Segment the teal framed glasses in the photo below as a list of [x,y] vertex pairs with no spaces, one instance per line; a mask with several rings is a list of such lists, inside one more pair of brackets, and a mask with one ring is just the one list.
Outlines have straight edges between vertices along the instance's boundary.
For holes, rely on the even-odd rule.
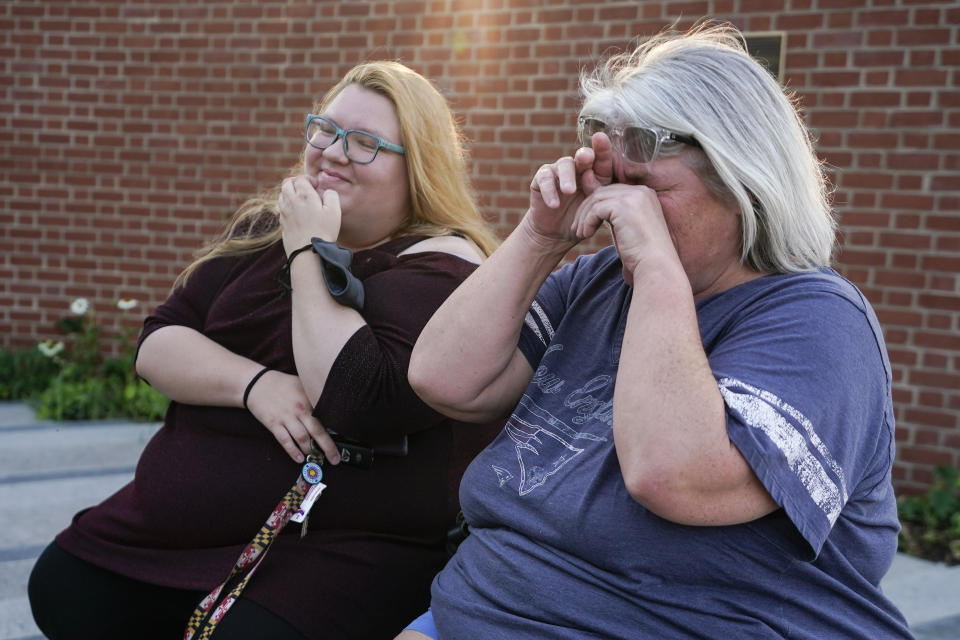
[[338,140],[342,140],[343,150],[348,159],[357,164],[368,164],[374,161],[380,149],[384,149],[399,154],[404,154],[404,147],[389,142],[380,137],[365,131],[354,129],[344,129],[327,117],[308,113],[305,124],[305,140],[312,147],[322,150],[327,148]]

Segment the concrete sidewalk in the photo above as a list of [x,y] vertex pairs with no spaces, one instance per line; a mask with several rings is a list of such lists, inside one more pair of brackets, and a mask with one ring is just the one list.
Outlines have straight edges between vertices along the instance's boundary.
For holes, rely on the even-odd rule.
[[36,558],[57,533],[68,525],[75,512],[99,502],[132,479],[135,465],[141,450],[160,425],[109,421],[57,423],[35,421],[33,412],[25,404],[0,402],[0,550],[0,640],[39,640],[43,638],[33,620],[26,593],[27,580]]
[[[68,525],[74,512],[99,502],[131,480],[138,455],[159,425],[113,421],[56,423],[36,421],[32,412],[25,404],[0,402],[0,640],[44,640],[32,619],[26,592],[27,580],[35,559],[56,533]],[[960,566],[950,567],[899,554],[883,583],[884,590],[903,612],[918,640],[960,640]]]

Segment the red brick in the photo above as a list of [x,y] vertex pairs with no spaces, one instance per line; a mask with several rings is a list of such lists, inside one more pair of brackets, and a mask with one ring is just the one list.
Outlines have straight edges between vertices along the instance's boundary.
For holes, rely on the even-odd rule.
[[[891,362],[896,365],[901,365],[914,366],[917,362],[917,353],[913,350],[892,348],[889,343],[889,337],[888,339],[888,352]],[[909,398],[899,400],[904,403],[909,400]],[[885,327],[887,325],[887,321],[882,321]],[[897,323],[889,323],[892,325]]]
[[916,49],[911,49],[909,55],[908,64],[917,68],[934,66],[939,52],[934,49],[924,49],[920,50]]
[[914,337],[914,342],[917,346],[954,351],[960,351],[960,336],[948,333],[917,332]]
[[857,107],[871,107],[873,108],[885,106],[892,107],[901,106],[902,102],[902,93],[897,91],[869,91],[861,92],[851,92],[849,96],[850,106]]
[[926,234],[886,233],[881,233],[879,237],[879,246],[885,248],[907,248],[919,251],[929,249],[932,243],[932,239]]
[[926,447],[904,446],[898,448],[897,457],[901,460],[923,464],[929,467],[952,464],[952,456],[948,453],[938,448]]
[[852,52],[853,60],[853,64],[859,67],[897,67],[904,64],[904,52],[900,50],[866,49]]
[[[953,434],[945,433],[942,439],[942,447],[947,450],[952,451],[956,451],[960,450],[960,433]],[[956,460],[951,466],[957,466]]]
[[835,110],[833,111],[821,111],[811,114],[810,119],[811,125],[815,127],[848,127],[852,128],[858,126],[859,117],[858,113],[845,110],[841,111]]
[[862,31],[855,30],[849,31],[823,32],[815,32],[812,39],[813,45],[816,49],[847,48],[860,46],[863,42],[864,35]]
[[[921,293],[918,297],[917,303],[927,308],[954,311],[960,311],[960,296],[956,295],[938,295],[927,293]],[[957,274],[958,270],[956,266],[960,261],[960,257],[952,259],[948,258],[939,258],[927,256],[922,261],[924,269],[940,271],[946,271]]]
[[918,191],[923,189],[923,184],[924,178],[920,175],[913,175],[901,174],[897,176],[896,189],[900,191]]
[[602,6],[597,7],[597,21],[608,22],[628,21],[636,19],[638,7],[632,3],[630,5],[616,6]]
[[914,170],[934,170],[938,168],[940,159],[939,154],[927,153],[891,153],[887,155],[887,167],[891,169]]
[[886,257],[884,253],[880,251],[861,251],[844,248],[839,258],[844,264],[867,266],[883,266],[886,262]]
[[940,45],[944,46],[950,44],[951,31],[948,29],[899,29],[896,33],[895,41],[898,46],[935,46]]
[[920,69],[914,68],[907,70],[903,69],[896,72],[895,77],[895,81],[898,86],[946,86],[948,75],[946,71],[931,69]]
[[925,410],[914,408],[908,408],[905,413],[905,419],[911,422],[922,424],[928,427],[933,427],[941,429],[952,429],[957,427],[958,423],[957,414],[953,412]]
[[960,191],[960,175],[952,174],[950,175],[937,175],[931,176],[931,189],[935,191],[943,190],[952,191]]
[[893,184],[893,178],[892,174],[875,172],[865,173],[857,173],[849,171],[843,174],[842,187],[848,188],[889,189]]
[[933,100],[933,93],[929,91],[912,91],[907,94],[906,106],[913,107],[928,107],[932,106]]
[[878,26],[891,26],[898,27],[910,23],[908,10],[877,10],[873,11],[867,10],[857,12],[856,23],[859,26],[869,27]]
[[827,19],[828,19],[827,26],[832,29],[846,29],[853,26],[853,14],[849,12],[836,12],[828,14]]
[[898,326],[915,327],[920,325],[922,321],[922,314],[916,312],[912,312],[885,310],[877,310],[878,319],[884,327],[891,326]]
[[775,28],[778,30],[791,30],[818,29],[824,25],[824,13],[814,13],[792,14],[789,13],[778,15],[775,21]]
[[811,74],[811,81],[813,85],[823,87],[845,87],[858,86],[860,81],[860,71],[838,71],[836,72],[816,72]]
[[741,0],[739,4],[740,11],[743,13],[780,12],[784,9],[784,3],[771,0]]
[[890,209],[900,209],[929,211],[933,206],[933,200],[932,196],[916,194],[884,193],[881,198],[881,206]]
[[917,127],[940,126],[943,122],[943,113],[940,111],[933,111],[920,110],[916,111],[901,111],[893,113],[890,118],[890,126],[897,127]]
[[915,432],[913,444],[931,446],[935,446],[939,445],[941,439],[940,435],[937,431],[924,429],[925,430],[918,430]]

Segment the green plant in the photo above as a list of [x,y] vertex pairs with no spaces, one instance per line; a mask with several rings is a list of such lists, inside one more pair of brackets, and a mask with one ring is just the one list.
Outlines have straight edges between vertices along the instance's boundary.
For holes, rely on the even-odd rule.
[[135,416],[139,419],[152,421],[161,420],[164,416],[169,404],[169,399],[158,392],[141,380],[137,380],[127,384],[123,389],[123,401],[131,416]]
[[28,400],[36,396],[50,385],[52,380],[60,369],[60,365],[39,349],[27,350],[2,349],[0,353],[0,400]]
[[[162,418],[169,401],[136,376],[134,368],[135,346],[132,340],[132,331],[119,319],[115,319],[115,332],[110,338],[96,319],[95,314],[87,300],[80,298],[71,303],[71,314],[58,320],[57,327],[66,336],[66,343],[59,341],[45,341],[38,344],[38,351],[56,366],[56,371],[42,390],[32,395],[38,418],[58,420],[78,420],[112,418],[116,417],[138,420],[158,420]],[[123,312],[136,308],[136,300],[119,300],[116,307]],[[108,340],[117,340],[116,356],[108,355],[111,350]]]
[[939,466],[934,469],[934,480],[924,495],[902,497],[898,503],[898,511],[902,527],[899,538],[898,549],[902,552],[951,565],[960,564],[960,469],[945,466]]

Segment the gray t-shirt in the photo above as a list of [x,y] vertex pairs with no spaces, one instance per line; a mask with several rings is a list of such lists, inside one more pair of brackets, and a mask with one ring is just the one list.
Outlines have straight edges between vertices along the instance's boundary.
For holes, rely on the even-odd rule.
[[781,509],[759,520],[734,526],[698,527],[678,525],[652,514],[631,498],[623,483],[612,437],[613,389],[619,358],[631,293],[621,277],[621,263],[612,247],[562,268],[549,277],[532,306],[521,335],[520,346],[536,373],[501,435],[472,462],[461,483],[461,503],[472,532],[432,585],[432,609],[441,638],[525,639],[642,638],[910,638],[904,618],[878,589],[895,553],[899,526],[890,475],[894,448],[890,368],[877,319],[858,289],[832,271],[762,277],[698,302],[697,311],[703,344],[726,404],[728,433]]

